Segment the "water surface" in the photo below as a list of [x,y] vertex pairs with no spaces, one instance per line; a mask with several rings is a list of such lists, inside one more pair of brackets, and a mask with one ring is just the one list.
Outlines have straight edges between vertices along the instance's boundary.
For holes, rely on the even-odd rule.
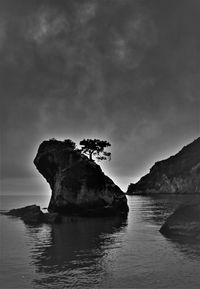
[[[147,197],[133,196],[128,198],[130,211],[127,219],[114,218],[84,219],[79,220],[70,219],[67,224],[31,226],[25,225],[20,219],[0,215],[1,229],[0,241],[1,246],[0,256],[1,260],[0,275],[0,287],[5,289],[18,288],[94,288],[200,288],[200,246],[198,242],[185,240],[168,240],[159,233],[160,225],[179,203],[186,201],[189,197],[175,196]],[[36,203],[46,208],[49,200],[48,196],[3,196],[1,200],[1,209],[9,209]]]

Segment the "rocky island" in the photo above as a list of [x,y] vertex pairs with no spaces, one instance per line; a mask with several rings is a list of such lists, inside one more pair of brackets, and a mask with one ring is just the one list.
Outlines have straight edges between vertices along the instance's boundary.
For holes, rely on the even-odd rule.
[[40,145],[34,161],[35,166],[49,184],[52,192],[51,199],[47,210],[51,213],[57,213],[61,215],[101,216],[110,216],[118,214],[126,214],[128,210],[127,200],[125,195],[117,185],[107,176],[103,172],[100,166],[83,154],[80,151],[69,145],[69,142],[54,140],[48,140],[50,141],[45,141]]
[[32,224],[43,223],[58,223],[63,221],[67,217],[81,216],[82,217],[96,217],[119,216],[126,217],[129,209],[127,203],[126,195],[121,190],[109,177],[104,174],[100,166],[95,161],[81,153],[81,150],[76,149],[74,144],[71,140],[59,141],[55,139],[52,139],[47,141],[43,141],[39,147],[34,163],[36,167],[49,184],[52,192],[50,202],[48,208],[48,212],[44,213],[38,205],[31,205],[21,208],[11,210],[3,214],[15,217],[19,217],[26,223]]
[[139,194],[143,195],[152,194],[189,194],[200,193],[200,138],[198,138],[188,145],[182,148],[176,155],[172,156],[165,160],[160,161],[155,163],[155,165],[151,168],[149,173],[141,178],[138,182],[134,184],[130,184],[127,191],[127,195]]

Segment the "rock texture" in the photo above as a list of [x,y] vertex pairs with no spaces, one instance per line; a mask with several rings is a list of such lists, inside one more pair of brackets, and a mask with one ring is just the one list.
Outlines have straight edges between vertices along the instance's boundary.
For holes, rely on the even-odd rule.
[[5,214],[5,215],[9,215],[15,217],[20,217],[25,223],[30,224],[50,223],[56,223],[61,221],[59,214],[55,213],[43,213],[40,208],[40,206],[35,205],[31,205],[29,206],[28,206],[16,209],[13,209],[6,213]]
[[34,164],[50,185],[52,192],[51,199],[48,208],[48,212],[57,212],[62,215],[69,215],[98,216],[103,216],[119,214],[123,214],[128,212],[127,200],[125,194],[121,191],[119,187],[115,185],[111,179],[104,175],[99,165],[89,159],[79,151],[72,148],[64,142],[55,140],[49,140],[42,143],[39,148],[36,156],[34,160]]
[[179,152],[175,155],[165,160],[158,162],[150,169],[150,173],[141,178],[139,182],[129,185],[127,193],[128,195],[137,194],[146,194],[169,193],[179,193],[183,194],[188,193],[200,193],[200,137],[190,144],[186,146]]
[[193,204],[195,203],[191,204],[182,205],[176,209],[172,215],[168,217],[168,218],[162,227],[161,226],[160,232],[167,237],[177,237],[200,238],[200,205],[198,204]]

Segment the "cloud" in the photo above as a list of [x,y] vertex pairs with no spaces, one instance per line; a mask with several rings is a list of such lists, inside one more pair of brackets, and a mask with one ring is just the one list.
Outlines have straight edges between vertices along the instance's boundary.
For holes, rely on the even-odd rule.
[[2,19],[0,19],[0,50],[3,48],[6,36],[6,24],[4,20]]
[[37,14],[33,13],[32,19],[27,20],[26,22],[29,22],[29,27],[27,32],[26,32],[30,38],[34,40],[37,44],[41,44],[53,38],[56,38],[59,34],[68,32],[69,28],[69,25],[64,13],[55,12],[53,9],[49,9],[45,7],[41,7],[43,8],[40,8]]
[[80,21],[81,25],[87,24],[90,21],[96,16],[96,14],[98,3],[96,0],[92,1],[89,1],[81,3],[78,3],[77,8],[77,19]]
[[116,57],[119,61],[119,65],[124,65],[126,69],[131,68],[136,68],[141,62],[146,54],[147,50],[155,46],[157,42],[157,30],[153,21],[147,13],[147,15],[143,14],[137,14],[132,21],[132,19],[127,22],[120,36],[116,36],[116,40],[114,40],[115,51]]

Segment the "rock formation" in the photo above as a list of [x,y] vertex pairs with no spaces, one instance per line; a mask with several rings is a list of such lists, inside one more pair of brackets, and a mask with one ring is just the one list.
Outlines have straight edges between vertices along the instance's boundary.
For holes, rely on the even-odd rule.
[[25,223],[30,224],[50,223],[54,223],[61,222],[61,218],[60,218],[59,214],[55,213],[43,213],[40,208],[40,206],[35,205],[32,205],[28,206],[16,209],[13,209],[6,213],[3,214],[8,215],[15,217],[20,217]]
[[39,147],[34,163],[38,170],[48,182],[52,191],[51,199],[48,208],[48,212],[56,212],[62,215],[70,215],[95,216],[104,216],[120,214],[124,214],[128,212],[127,200],[125,194],[120,189],[109,177],[105,176],[100,167],[94,161],[90,160],[78,150],[71,147],[65,142],[54,140],[47,141],[44,141]]
[[192,203],[193,204],[188,204],[179,206],[174,212],[172,215],[170,215],[162,227],[161,226],[160,232],[167,237],[171,238],[176,237],[177,237],[200,238],[200,205]]
[[137,194],[143,194],[172,193],[179,193],[183,194],[188,193],[200,193],[200,137],[190,144],[186,146],[179,152],[175,155],[165,160],[158,162],[151,168],[149,173],[140,179],[137,183],[129,185],[127,193],[128,195]]

